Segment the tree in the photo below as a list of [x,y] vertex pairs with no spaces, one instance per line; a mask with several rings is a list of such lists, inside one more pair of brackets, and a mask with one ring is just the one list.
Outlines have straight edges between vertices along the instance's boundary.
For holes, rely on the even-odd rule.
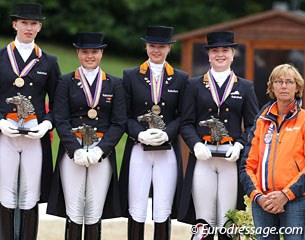
[[[109,43],[108,50],[117,54],[130,55],[136,56],[143,53],[144,45],[140,38],[145,34],[146,25],[166,25],[175,27],[175,34],[227,21],[266,10],[271,9],[273,2],[262,0],[235,0],[231,1],[221,0],[144,0],[119,0],[115,1],[111,0],[49,0],[43,2],[43,14],[46,18],[43,23],[43,30],[40,34],[40,38],[44,38],[50,41],[71,45],[74,40],[75,33],[81,31],[97,31],[105,33],[105,42]],[[12,1],[0,0],[0,7],[2,11],[1,32],[7,34],[12,34],[12,30],[9,15],[13,13],[13,7],[18,1]],[[293,0],[300,1],[298,6],[302,6],[304,0]],[[23,0],[23,2],[34,2],[29,0]]]

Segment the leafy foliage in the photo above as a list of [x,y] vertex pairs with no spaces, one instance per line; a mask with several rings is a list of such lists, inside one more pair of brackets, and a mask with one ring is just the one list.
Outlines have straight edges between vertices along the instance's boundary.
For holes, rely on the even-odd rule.
[[[235,240],[244,239],[249,240],[253,240],[257,239],[256,237],[254,224],[252,216],[252,202],[250,198],[246,195],[244,197],[244,202],[246,206],[246,210],[240,210],[234,209],[228,210],[228,211],[225,216],[229,219],[228,220],[225,224],[225,228],[226,227],[228,232],[231,230],[240,228],[238,232],[237,230],[237,234],[232,234],[232,239]],[[284,236],[280,234],[280,240],[284,240]]]
[[[228,211],[225,216],[229,219],[228,220],[224,226],[228,229],[233,227],[240,228],[241,230],[242,226],[245,229],[254,229],[254,225],[252,215],[251,201],[249,197],[246,194],[244,197],[244,202],[246,206],[246,210],[239,210],[235,209],[231,210]],[[256,239],[256,235],[251,233],[245,230],[242,234],[245,238],[246,239],[252,240]],[[237,234],[233,234],[233,239],[236,240],[240,238],[241,237]]]
[[[144,52],[144,45],[140,38],[145,34],[146,25],[166,25],[175,27],[175,33],[179,33],[227,21],[247,15],[266,10],[271,9],[272,5],[272,1],[258,0],[248,0],[250,1],[238,0],[229,1],[221,0],[166,0],[118,0],[114,1],[110,0],[49,0],[47,1],[36,1],[43,4],[43,16],[47,16],[43,23],[43,30],[38,37],[54,42],[59,42],[70,45],[73,42],[75,33],[81,31],[99,31],[105,33],[105,42],[109,43],[108,47],[109,51],[122,55],[129,55],[138,56]],[[0,27],[2,34],[13,34],[9,16],[14,12],[14,7],[18,0],[0,0],[1,18]],[[36,2],[32,0],[24,0],[21,2]],[[173,54],[175,57],[175,50]]]

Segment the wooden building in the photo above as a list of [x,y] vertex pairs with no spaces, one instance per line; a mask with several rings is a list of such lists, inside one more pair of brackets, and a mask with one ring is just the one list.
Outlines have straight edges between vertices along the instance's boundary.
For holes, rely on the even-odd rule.
[[266,84],[269,75],[274,67],[282,63],[293,63],[304,77],[305,29],[305,13],[301,11],[295,11],[271,10],[269,11],[227,22],[175,35],[175,39],[181,44],[181,68],[190,73],[190,76],[200,75],[209,68],[207,54],[203,47],[206,42],[206,36],[208,32],[223,30],[233,31],[235,34],[235,40],[239,45],[232,67],[236,74],[247,79],[254,81],[255,90],[259,100],[260,106],[268,100],[266,93]]
[[[290,11],[276,10],[269,11],[227,22],[175,35],[174,37],[181,45],[181,68],[186,71],[192,76],[196,76],[202,74],[208,70],[209,66],[208,57],[203,45],[207,42],[206,37],[207,33],[214,31],[218,31],[225,30],[235,32],[235,42],[239,43],[232,67],[232,68],[237,75],[245,78],[254,81],[255,90],[261,106],[268,101],[268,97],[266,93],[266,85],[270,74],[273,68],[278,65],[284,63],[291,63],[295,65],[305,79],[304,71],[305,37],[305,12],[299,11],[294,12]],[[184,170],[186,166],[188,151],[186,144],[182,141],[182,150]]]

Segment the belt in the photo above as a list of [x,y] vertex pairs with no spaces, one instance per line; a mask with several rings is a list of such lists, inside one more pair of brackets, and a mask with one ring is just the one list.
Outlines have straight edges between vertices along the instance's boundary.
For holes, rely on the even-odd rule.
[[[98,138],[101,138],[105,135],[101,132],[97,132],[96,134]],[[78,132],[76,132],[75,135],[77,137],[81,139],[82,139],[82,134]]]
[[[18,117],[18,113],[8,113],[6,116],[6,118],[9,118],[17,122],[18,122],[19,118]],[[29,121],[33,119],[37,119],[37,116],[34,114],[30,114],[27,118],[23,119],[25,123],[26,122]]]
[[[233,140],[233,138],[229,136],[225,136],[227,137],[223,137],[220,141],[219,143],[222,144],[229,142],[232,142]],[[214,144],[213,142],[212,144],[211,135],[205,135],[201,138],[205,141],[207,141],[211,144],[216,145],[217,143]]]

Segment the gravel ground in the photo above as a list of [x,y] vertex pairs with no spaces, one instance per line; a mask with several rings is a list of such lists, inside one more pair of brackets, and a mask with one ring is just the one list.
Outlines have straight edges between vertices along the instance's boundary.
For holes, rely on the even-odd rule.
[[[38,240],[64,240],[65,223],[65,219],[44,214],[45,212],[45,204],[40,204],[40,220],[39,225]],[[102,222],[102,240],[127,240],[127,220],[124,218],[116,218],[118,219],[106,220]],[[171,228],[172,230],[171,240],[189,240],[191,235],[190,232],[190,225],[184,224],[173,220]],[[148,220],[145,226],[145,240],[153,240],[153,222],[150,220]],[[151,215],[148,211],[147,219],[151,219]]]
[[[38,240],[64,240],[64,232],[65,224],[64,220],[41,220],[40,223],[38,236]],[[102,229],[102,240],[112,240],[116,239],[123,240],[127,239],[127,221],[123,219],[112,221],[108,220],[103,222]],[[172,233],[171,240],[190,240],[190,233],[189,226],[185,225],[177,224],[173,222],[172,227]],[[153,223],[147,223],[145,227],[145,240],[153,240]]]

